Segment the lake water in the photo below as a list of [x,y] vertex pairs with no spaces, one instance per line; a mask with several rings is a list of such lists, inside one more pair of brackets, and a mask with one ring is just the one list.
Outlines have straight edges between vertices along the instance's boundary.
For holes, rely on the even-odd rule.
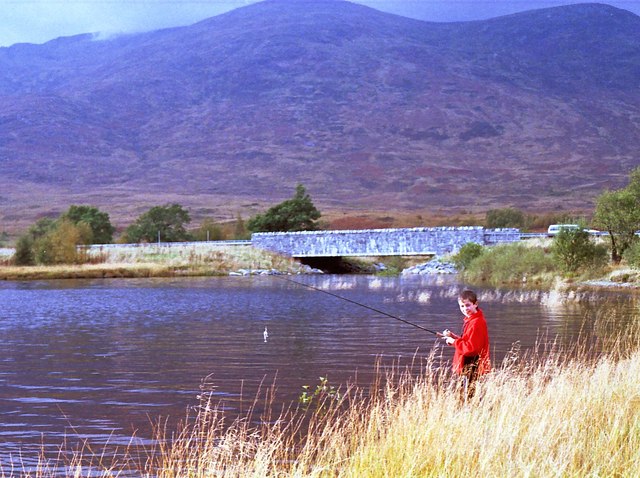
[[[63,442],[68,449],[85,440],[95,449],[101,446],[151,445],[153,436],[152,425],[163,417],[171,428],[197,402],[203,380],[231,416],[246,411],[259,389],[275,384],[279,403],[295,402],[305,384],[314,386],[322,375],[335,387],[353,380],[368,386],[377,359],[389,364],[425,357],[435,348],[447,363],[452,353],[426,332],[357,305],[275,276],[186,279],[68,280],[62,281],[8,282],[0,283],[0,332],[3,340],[0,352],[0,462],[5,470],[10,462],[29,467],[36,463],[42,449],[47,456],[56,456]],[[543,292],[478,289],[481,305],[488,319],[495,362],[499,363],[515,342],[523,349],[530,348],[542,337],[568,342],[580,332],[592,333],[588,326],[604,303],[621,323],[638,317],[635,297],[628,294],[596,294],[580,305],[562,305],[551,295]],[[460,287],[451,276],[384,278],[365,276],[317,276],[297,276],[292,279],[362,303],[431,329],[460,331],[461,317],[455,300]]]

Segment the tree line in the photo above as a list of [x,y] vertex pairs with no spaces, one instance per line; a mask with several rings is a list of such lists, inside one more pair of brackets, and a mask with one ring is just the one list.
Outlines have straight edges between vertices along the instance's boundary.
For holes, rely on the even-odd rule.
[[[232,230],[224,230],[223,226],[210,219],[205,219],[199,228],[191,231],[186,228],[191,221],[189,211],[179,204],[169,204],[153,207],[141,215],[123,231],[117,242],[126,243],[179,242],[199,240],[248,239],[252,232],[294,231],[319,229],[317,221],[321,215],[314,205],[304,186],[299,184],[293,197],[271,208],[263,214],[259,214],[249,219],[246,224],[239,215],[236,220]],[[42,218],[30,227],[27,232],[18,238],[13,260],[16,265],[57,264],[82,263],[87,261],[82,252],[77,245],[108,244],[113,242],[116,229],[111,222],[109,214],[89,205],[73,205],[56,219]]]
[[[199,240],[248,239],[253,232],[283,232],[321,229],[319,221],[321,215],[303,185],[297,184],[294,196],[251,218],[246,223],[239,215],[232,227],[221,225],[210,219],[203,220],[199,228],[192,230],[186,229],[191,220],[189,212],[180,204],[168,204],[150,208],[125,229],[117,241],[124,243],[159,242],[177,242]],[[107,244],[113,242],[115,229],[106,213],[93,206],[73,205],[56,219],[44,218],[37,221],[17,241],[14,262],[22,265],[84,262],[83,258],[76,245],[89,244]],[[596,200],[596,205],[591,221],[591,227],[608,232],[609,250],[612,263],[619,263],[624,257],[631,263],[640,263],[640,242],[636,233],[640,228],[640,167],[630,173],[628,186],[620,189],[603,192]],[[556,242],[556,250],[571,264],[582,261],[587,257],[602,256],[602,250],[592,248],[590,238],[584,229],[576,231],[563,231]],[[508,207],[486,211],[485,226],[491,228],[516,227],[525,230],[534,226],[536,219],[515,208]],[[578,222],[586,228],[586,220],[573,221],[569,218],[561,218],[567,221]],[[548,224],[549,217],[541,219]]]

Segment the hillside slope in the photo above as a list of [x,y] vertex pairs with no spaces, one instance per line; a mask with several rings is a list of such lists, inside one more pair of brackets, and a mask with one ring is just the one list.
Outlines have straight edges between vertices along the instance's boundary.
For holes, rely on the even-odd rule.
[[227,217],[254,212],[292,195],[296,183],[303,183],[320,209],[420,211],[434,209],[479,210],[506,205],[541,209],[589,207],[602,189],[621,186],[640,159],[640,18],[626,11],[599,4],[583,4],[533,11],[486,21],[440,24],[403,18],[339,0],[267,0],[190,26],[98,41],[87,35],[59,39],[42,45],[19,44],[0,51],[0,229],[15,227],[39,215],[56,213],[74,203],[95,204],[109,212],[116,222],[127,221],[149,207],[174,200],[191,208],[194,214]]

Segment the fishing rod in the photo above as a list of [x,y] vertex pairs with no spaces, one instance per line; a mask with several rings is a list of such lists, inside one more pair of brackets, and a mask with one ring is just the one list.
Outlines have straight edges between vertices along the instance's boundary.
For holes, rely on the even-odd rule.
[[282,276],[277,275],[275,276],[281,279],[317,291],[321,292],[362,307],[386,316],[394,319],[440,337],[443,335],[439,332],[434,331],[420,325],[406,320],[386,312],[350,299],[328,291],[314,286],[293,280]]

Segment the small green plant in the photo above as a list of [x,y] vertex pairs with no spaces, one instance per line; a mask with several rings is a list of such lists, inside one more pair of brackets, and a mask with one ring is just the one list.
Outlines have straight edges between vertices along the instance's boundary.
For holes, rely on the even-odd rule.
[[473,261],[482,255],[484,251],[484,247],[479,244],[470,242],[465,244],[460,248],[459,252],[452,257],[452,260],[457,269],[460,271],[467,269]]
[[392,256],[384,259],[383,263],[385,267],[384,269],[376,273],[376,275],[387,277],[394,277],[399,275],[406,267],[407,263],[406,259],[400,256]]
[[328,383],[328,378],[320,376],[318,383],[312,391],[310,386],[305,384],[302,388],[303,390],[298,399],[298,402],[307,410],[314,406],[316,411],[320,411],[324,410],[328,402],[340,399],[340,393],[336,388]]

